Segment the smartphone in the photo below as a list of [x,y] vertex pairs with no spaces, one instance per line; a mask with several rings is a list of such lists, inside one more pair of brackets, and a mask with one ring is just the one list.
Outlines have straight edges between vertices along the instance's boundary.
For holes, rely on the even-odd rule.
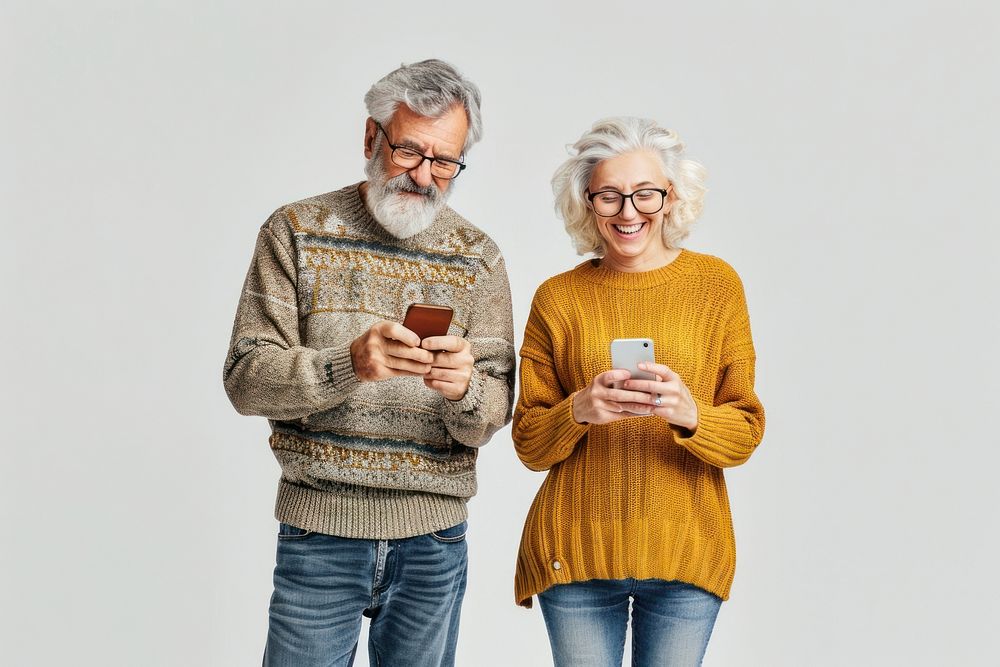
[[644,338],[636,338],[632,339],[614,339],[610,345],[613,368],[629,370],[633,379],[656,380],[655,374],[638,370],[638,363],[643,362],[654,363],[654,347],[652,339]]
[[447,335],[453,314],[453,309],[449,306],[432,304],[414,303],[409,305],[403,322],[403,326],[415,332],[422,340],[427,337]]

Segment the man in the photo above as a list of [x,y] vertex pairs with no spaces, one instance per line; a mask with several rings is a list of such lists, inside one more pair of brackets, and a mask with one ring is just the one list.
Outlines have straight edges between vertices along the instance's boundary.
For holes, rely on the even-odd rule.
[[[510,420],[513,396],[514,349],[509,285],[502,256],[492,240],[445,205],[453,181],[463,171],[466,152],[481,136],[479,89],[445,62],[429,60],[397,69],[375,84],[364,97],[369,114],[363,139],[368,181],[282,207],[262,226],[237,313],[224,378],[227,393],[239,413],[268,417],[272,430],[270,445],[282,468],[275,510],[280,524],[265,665],[351,665],[364,616],[371,617],[369,651],[375,665],[452,665],[466,580],[465,503],[476,492],[475,463],[478,448]],[[409,303],[438,303],[454,309],[449,335],[421,338],[400,323]]]

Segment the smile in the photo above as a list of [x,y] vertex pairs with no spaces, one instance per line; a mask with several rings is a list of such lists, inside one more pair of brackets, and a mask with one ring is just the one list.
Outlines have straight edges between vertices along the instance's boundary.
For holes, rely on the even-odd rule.
[[646,223],[637,223],[632,225],[611,225],[620,233],[626,235],[632,235],[638,233]]

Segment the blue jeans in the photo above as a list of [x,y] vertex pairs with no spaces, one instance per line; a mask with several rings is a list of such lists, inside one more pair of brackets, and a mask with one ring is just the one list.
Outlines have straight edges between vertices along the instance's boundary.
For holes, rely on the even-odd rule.
[[605,667],[622,664],[631,597],[632,601],[632,661],[635,666],[668,665],[673,667],[701,665],[722,600],[718,597],[690,584],[677,581],[624,579],[620,580],[595,580],[556,585],[539,594],[539,601],[549,636],[555,667]]
[[428,535],[396,540],[351,539],[310,532],[282,523],[279,529],[274,585],[269,611],[269,628],[263,663],[267,666],[352,666],[364,615],[370,618],[368,651],[371,665],[449,666],[454,664],[461,606],[466,586],[467,568],[466,522]]

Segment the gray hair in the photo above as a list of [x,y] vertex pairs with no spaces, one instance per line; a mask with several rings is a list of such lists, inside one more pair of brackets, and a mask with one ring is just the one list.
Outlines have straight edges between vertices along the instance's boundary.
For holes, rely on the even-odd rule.
[[673,248],[688,235],[689,229],[703,209],[705,169],[699,163],[684,158],[684,146],[676,132],[659,127],[653,120],[631,117],[614,117],[597,121],[572,147],[571,156],[556,171],[551,182],[556,200],[556,207],[579,254],[592,253],[602,257],[606,250],[604,242],[597,230],[596,215],[588,204],[585,194],[597,163],[635,150],[647,150],[659,157],[666,175],[672,186],[673,200],[662,227],[663,239],[666,247]]
[[480,140],[482,133],[482,125],[480,108],[481,94],[477,86],[458,72],[452,65],[440,60],[430,59],[408,65],[404,64],[381,79],[370,88],[364,99],[369,115],[377,122],[384,125],[389,122],[401,102],[419,115],[436,119],[444,114],[455,104],[462,104],[467,115],[469,127],[463,153]]

